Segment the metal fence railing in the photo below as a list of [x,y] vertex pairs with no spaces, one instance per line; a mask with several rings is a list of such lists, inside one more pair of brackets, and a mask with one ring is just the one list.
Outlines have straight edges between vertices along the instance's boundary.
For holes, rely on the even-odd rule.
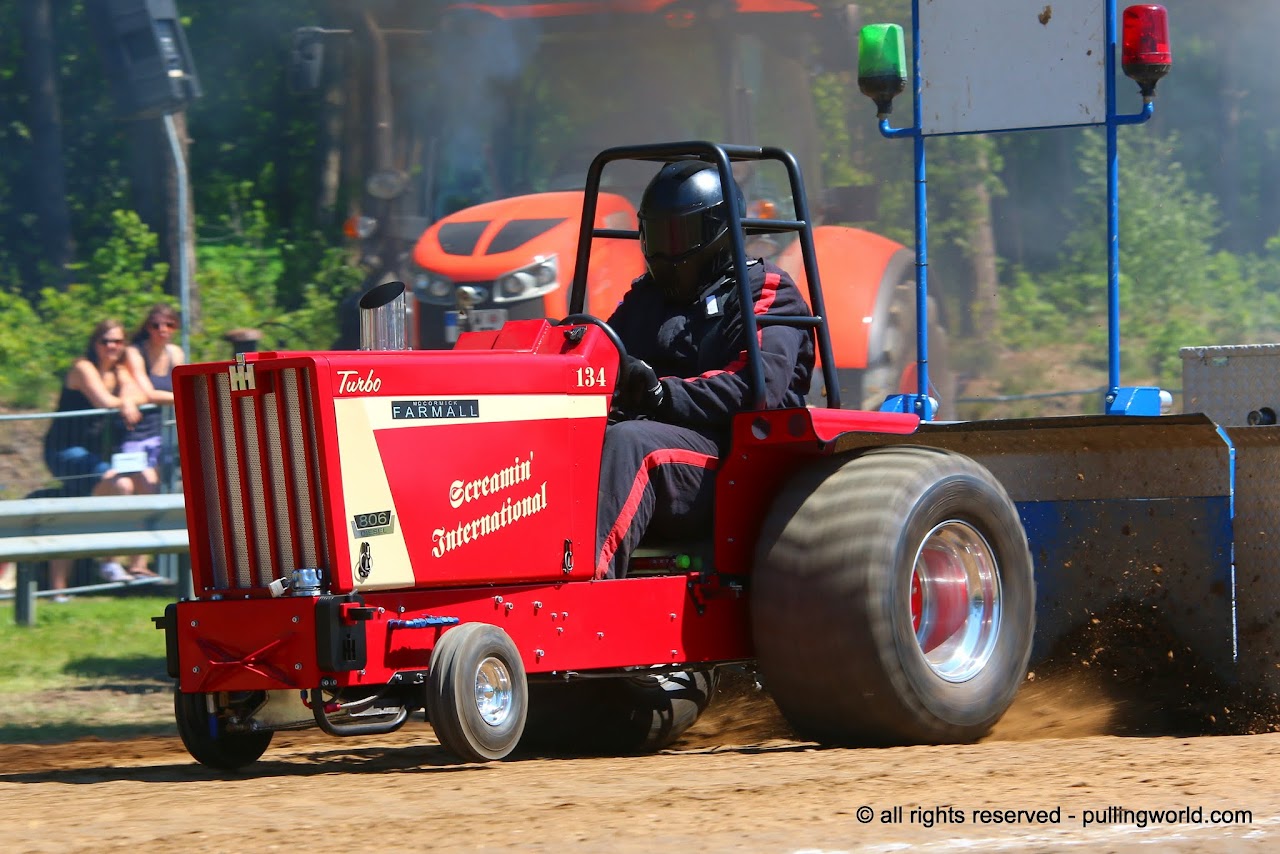
[[145,495],[75,498],[47,498],[0,502],[0,561],[29,561],[64,558],[183,552],[189,549],[183,496],[176,494]]
[[[99,409],[65,412],[0,413],[0,501],[36,497],[81,497],[93,494],[103,470],[116,461],[118,470],[153,469],[158,492],[179,492],[176,435],[171,408],[149,404],[141,407],[144,421],[132,430],[127,427],[117,410]],[[148,465],[140,466],[138,457],[115,457],[121,451],[136,450],[140,444],[149,449]]]
[[42,498],[0,502],[0,562],[13,561],[16,567],[13,592],[0,592],[0,600],[15,599],[15,621],[22,626],[34,623],[36,597],[57,596],[163,583],[178,584],[185,593],[190,588],[190,576],[180,561],[158,561],[159,576],[123,582],[82,584],[58,590],[40,590],[36,561],[147,553],[171,559],[189,550],[183,496],[179,494],[154,494],[150,495]]
[[[139,554],[155,555],[159,582],[181,583],[186,537],[172,408],[146,405],[141,430],[129,430],[116,410],[98,409],[69,412],[0,413],[0,600],[16,598],[15,611],[20,623],[33,614],[35,597],[71,595],[157,582],[143,578],[127,584],[101,584],[93,558]],[[129,472],[135,497],[124,496],[100,485],[103,471]],[[67,588],[51,591],[46,569],[51,558],[71,562]]]

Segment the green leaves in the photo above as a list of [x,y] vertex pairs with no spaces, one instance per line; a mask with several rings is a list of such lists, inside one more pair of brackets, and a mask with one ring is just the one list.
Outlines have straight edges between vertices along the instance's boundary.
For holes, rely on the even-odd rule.
[[167,270],[164,265],[149,265],[154,256],[155,238],[133,212],[117,211],[112,214],[113,232],[88,262],[75,271],[75,281],[63,291],[47,285],[39,290],[33,299],[27,299],[14,288],[0,292],[0,315],[7,319],[0,327],[0,403],[23,408],[38,408],[50,405],[71,362],[85,351],[92,327],[103,318],[115,318],[123,324],[127,335],[131,335],[150,305],[164,298],[163,283]]
[[315,233],[290,241],[281,230],[270,225],[266,204],[254,196],[255,186],[245,181],[233,188],[227,210],[212,222],[202,223],[201,233],[205,237],[196,249],[201,306],[200,328],[192,332],[192,360],[228,359],[230,350],[222,335],[235,328],[257,328],[264,332],[260,349],[327,349],[337,339],[338,301],[358,286],[362,273],[350,264],[344,249],[331,247],[322,234]]
[[[243,208],[220,223],[221,240],[197,246],[202,321],[191,330],[192,360],[228,359],[231,349],[221,336],[237,327],[262,328],[264,347],[274,349],[325,349],[337,338],[338,301],[358,284],[360,276],[340,249],[326,249],[318,236],[309,237],[304,246],[284,243],[266,224],[261,202],[247,198]],[[62,378],[74,359],[84,352],[93,325],[108,316],[121,322],[130,338],[152,304],[164,301],[177,304],[164,293],[167,266],[155,262],[156,238],[132,211],[116,211],[111,214],[112,231],[87,263],[74,270],[74,282],[62,290],[47,285],[29,299],[12,287],[0,291],[0,372],[0,404],[19,409],[51,409]],[[280,300],[282,280],[290,282],[288,305]]]
[[[1222,226],[1214,197],[1193,189],[1178,156],[1180,146],[1176,135],[1158,136],[1144,128],[1124,129],[1119,138],[1121,298],[1124,383],[1153,381],[1175,387],[1181,383],[1179,347],[1215,343],[1250,343],[1274,336],[1280,266],[1280,245],[1273,241],[1264,257],[1232,254],[1215,248]],[[1107,257],[1105,143],[1100,130],[1082,132],[1076,162],[1082,177],[1058,269],[1042,273],[1014,272],[1014,286],[1005,292],[1002,313],[1003,343],[1018,350],[1064,339],[1091,340],[1099,350],[1092,361],[1105,366]]]

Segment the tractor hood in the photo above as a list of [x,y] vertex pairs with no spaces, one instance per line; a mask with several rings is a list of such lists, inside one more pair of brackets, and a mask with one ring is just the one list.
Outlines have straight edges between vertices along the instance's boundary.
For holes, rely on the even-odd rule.
[[[570,265],[575,254],[584,194],[580,191],[535,194],[496,200],[459,211],[441,219],[428,228],[416,244],[413,257],[418,267],[458,282],[468,282],[492,280],[547,256],[558,255],[561,265]],[[636,228],[634,209],[622,196],[602,193],[599,198],[600,223],[619,228]]]
[[[504,198],[458,211],[432,224],[420,237],[413,251],[413,285],[419,304],[435,308],[422,315],[425,346],[446,346],[450,341],[448,316],[442,312],[459,308],[471,310],[470,329],[496,328],[507,319],[562,316],[568,311],[570,283],[574,282],[584,191],[574,190]],[[600,239],[592,241],[585,299],[608,315],[646,266],[637,239]],[[629,199],[613,192],[598,194],[594,227],[634,232],[638,226],[636,211]]]

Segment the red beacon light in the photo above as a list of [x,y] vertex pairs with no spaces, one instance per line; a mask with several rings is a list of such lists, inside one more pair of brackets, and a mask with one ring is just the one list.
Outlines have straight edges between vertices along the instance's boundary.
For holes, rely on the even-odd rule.
[[1123,13],[1122,38],[1122,69],[1126,75],[1137,82],[1144,100],[1153,98],[1157,82],[1169,72],[1172,62],[1168,33],[1167,12],[1163,6],[1154,4],[1144,4],[1127,7]]

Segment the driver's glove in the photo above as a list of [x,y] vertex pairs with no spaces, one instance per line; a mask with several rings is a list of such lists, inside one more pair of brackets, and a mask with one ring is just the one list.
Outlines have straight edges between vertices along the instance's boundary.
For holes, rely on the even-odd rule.
[[628,355],[624,363],[616,400],[618,406],[627,411],[636,414],[651,414],[658,410],[665,398],[665,390],[652,367],[643,360]]

